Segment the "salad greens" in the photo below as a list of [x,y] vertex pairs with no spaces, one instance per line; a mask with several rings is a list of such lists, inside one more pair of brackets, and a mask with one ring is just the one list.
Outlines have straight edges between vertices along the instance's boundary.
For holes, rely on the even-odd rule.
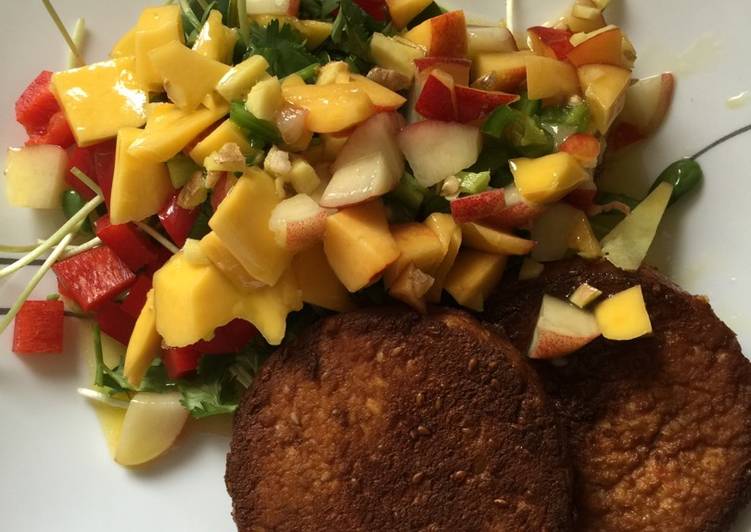
[[250,42],[244,57],[249,57],[253,55],[261,55],[268,61],[270,72],[280,78],[293,74],[306,68],[313,64],[320,63],[320,58],[307,50],[304,37],[288,23],[283,25],[275,18],[265,28],[257,23],[250,24]]

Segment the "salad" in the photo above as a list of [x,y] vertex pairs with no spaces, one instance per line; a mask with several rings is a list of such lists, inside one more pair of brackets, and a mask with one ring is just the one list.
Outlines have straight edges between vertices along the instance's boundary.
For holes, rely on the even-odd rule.
[[[170,448],[188,419],[233,413],[267,355],[306,325],[327,314],[397,301],[424,313],[429,305],[451,302],[477,313],[512,264],[526,280],[540,275],[547,263],[575,254],[591,259],[603,257],[626,271],[640,267],[666,209],[702,181],[701,167],[691,159],[678,160],[660,175],[646,198],[633,198],[597,189],[597,170],[603,159],[651,136],[668,113],[675,81],[670,73],[632,80],[636,50],[622,29],[605,23],[606,0],[577,0],[566,15],[549,26],[516,27],[513,20],[485,26],[469,25],[463,11],[448,11],[429,0],[182,0],[146,9],[103,60],[85,65],[81,43],[86,30],[81,20],[70,35],[48,1],[44,1],[71,50],[71,69],[41,72],[18,98],[15,115],[29,136],[24,146],[7,151],[4,186],[11,205],[36,209],[62,209],[68,221],[38,245],[1,247],[20,256],[0,271],[0,279],[39,259],[44,262],[0,324],[0,331],[14,323],[14,353],[62,353],[65,313],[90,322],[95,350],[91,384],[78,392],[94,401],[116,427],[112,450],[116,462],[130,466],[150,461]],[[545,298],[530,358],[561,358],[599,336],[627,341],[652,331],[639,286],[597,304],[599,289],[583,284],[567,301]],[[58,292],[39,302],[27,298],[49,269],[57,276]]]

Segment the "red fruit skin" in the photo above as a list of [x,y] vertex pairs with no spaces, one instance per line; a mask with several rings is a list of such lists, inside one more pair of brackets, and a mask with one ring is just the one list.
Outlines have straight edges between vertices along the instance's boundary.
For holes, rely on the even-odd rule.
[[588,168],[595,166],[600,154],[600,142],[593,135],[578,133],[569,136],[559,147],[559,151],[568,153],[575,157],[581,164]]
[[209,341],[200,341],[192,346],[202,354],[207,354],[211,355],[237,353],[244,347],[257,335],[257,331],[255,327],[247,321],[239,319],[235,319],[227,324],[216,329],[214,338]]
[[226,173],[223,177],[221,177],[213,189],[211,197],[211,202],[212,210],[216,211],[221,203],[227,196],[233,185],[233,180],[229,179]]
[[573,191],[564,198],[564,201],[570,205],[586,213],[594,206],[597,193],[597,188],[591,189],[580,188]]
[[49,71],[42,71],[27,87],[15,103],[16,120],[25,128],[28,134],[38,132],[46,128],[52,116],[60,110],[58,102],[50,89],[50,84],[53,73]]
[[86,200],[92,199],[95,194],[88,186],[71,173],[72,168],[76,168],[96,182],[96,177],[94,169],[94,163],[93,152],[91,148],[81,148],[74,146],[69,155],[68,172],[66,173],[65,180],[69,187],[76,191],[80,196]]
[[107,301],[96,311],[96,320],[100,327],[101,331],[108,335],[123,345],[127,346],[135,326],[136,319],[124,310],[121,305],[111,301]]
[[199,209],[184,209],[178,205],[179,190],[172,197],[163,208],[158,215],[160,222],[174,243],[180,248],[184,245],[199,214]]
[[512,103],[519,99],[518,95],[495,91],[487,91],[461,86],[456,86],[454,90],[455,91],[457,112],[457,120],[462,123],[466,123],[485,118],[493,112],[498,107]]
[[152,289],[152,279],[149,275],[139,274],[135,282],[131,287],[127,296],[122,303],[122,309],[134,319],[138,318],[146,302],[148,292]]
[[114,172],[116,144],[114,140],[100,143],[90,148],[93,152],[94,174],[97,182],[102,190],[106,206],[109,210]]
[[34,133],[30,133],[26,144],[27,146],[47,144],[60,146],[61,148],[66,149],[75,144],[74,136],[62,111],[58,111],[57,113],[53,114],[45,128]]
[[355,0],[355,3],[369,15],[374,19],[378,21],[385,21],[387,9],[385,0]]
[[64,301],[36,301],[28,300],[22,306],[15,319],[12,351],[17,354],[42,354],[63,353],[64,308]]
[[142,273],[150,277],[151,277],[173,256],[171,252],[162,246],[159,246],[157,252],[158,256],[156,260],[146,266]]
[[574,47],[569,40],[573,34],[567,30],[557,29],[537,26],[528,29],[528,31],[533,32],[555,55],[557,59],[564,60]]
[[52,267],[57,276],[59,289],[61,294],[73,300],[86,312],[95,310],[106,302],[110,301],[130,287],[135,282],[136,276],[119,257],[107,246],[102,246],[84,252],[59,262]]
[[451,202],[451,209],[452,215],[457,223],[465,223],[477,221],[490,217],[502,211],[505,207],[505,195],[503,189],[497,189],[456,199]]
[[452,121],[456,120],[456,114],[454,94],[454,88],[448,86],[437,77],[432,74],[427,77],[414,109],[425,118],[442,121]]
[[190,346],[181,348],[169,348],[162,352],[161,357],[169,378],[173,380],[181,379],[195,372],[202,354]]
[[132,223],[114,225],[110,224],[109,215],[99,217],[95,224],[95,233],[106,245],[110,247],[121,260],[134,272],[151,263],[158,258],[157,246]]

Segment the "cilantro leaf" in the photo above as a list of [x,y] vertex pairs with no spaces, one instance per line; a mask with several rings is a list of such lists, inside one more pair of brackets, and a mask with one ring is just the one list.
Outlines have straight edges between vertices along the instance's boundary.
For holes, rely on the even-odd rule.
[[289,24],[281,25],[275,18],[265,28],[257,23],[252,24],[250,28],[250,43],[247,55],[261,55],[268,61],[271,71],[277,76],[281,78],[303,69],[311,64],[320,62],[318,58],[307,50],[304,37]]
[[335,9],[339,6],[339,0],[301,0],[299,18],[304,19],[323,20],[325,21],[333,19],[332,14]]
[[370,51],[370,40],[374,32],[382,29],[382,25],[380,25],[370,16],[351,0],[341,0],[337,17],[334,22],[331,37],[333,43],[337,45],[338,50],[368,63],[372,62]]

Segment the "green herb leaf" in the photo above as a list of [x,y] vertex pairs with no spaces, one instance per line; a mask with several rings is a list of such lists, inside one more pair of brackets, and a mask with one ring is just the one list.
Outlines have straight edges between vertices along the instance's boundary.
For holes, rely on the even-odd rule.
[[328,21],[333,20],[332,12],[339,6],[339,0],[300,0],[299,18],[304,19],[308,19]]
[[341,0],[337,17],[334,22],[331,36],[331,40],[337,45],[338,49],[367,63],[372,63],[370,52],[370,40],[374,32],[382,28],[364,11],[351,0]]
[[271,122],[257,118],[247,110],[242,102],[233,102],[230,107],[230,119],[247,133],[254,146],[270,144],[277,144],[282,142],[281,134],[275,124]]
[[[70,189],[72,190],[65,190],[62,195],[61,201],[62,209],[67,219],[71,218],[86,206],[86,202],[77,191]],[[87,217],[83,222],[81,229],[83,232],[91,234],[93,232],[91,224]]]
[[476,194],[486,191],[490,185],[491,175],[490,171],[478,172],[480,173],[470,172],[459,172],[456,177],[460,180],[460,193],[468,195]]
[[250,42],[247,55],[261,55],[268,61],[271,71],[280,78],[287,76],[301,70],[314,63],[318,63],[319,59],[307,50],[304,37],[289,24],[281,25],[279,21],[274,19],[265,27],[255,23],[250,26]]

